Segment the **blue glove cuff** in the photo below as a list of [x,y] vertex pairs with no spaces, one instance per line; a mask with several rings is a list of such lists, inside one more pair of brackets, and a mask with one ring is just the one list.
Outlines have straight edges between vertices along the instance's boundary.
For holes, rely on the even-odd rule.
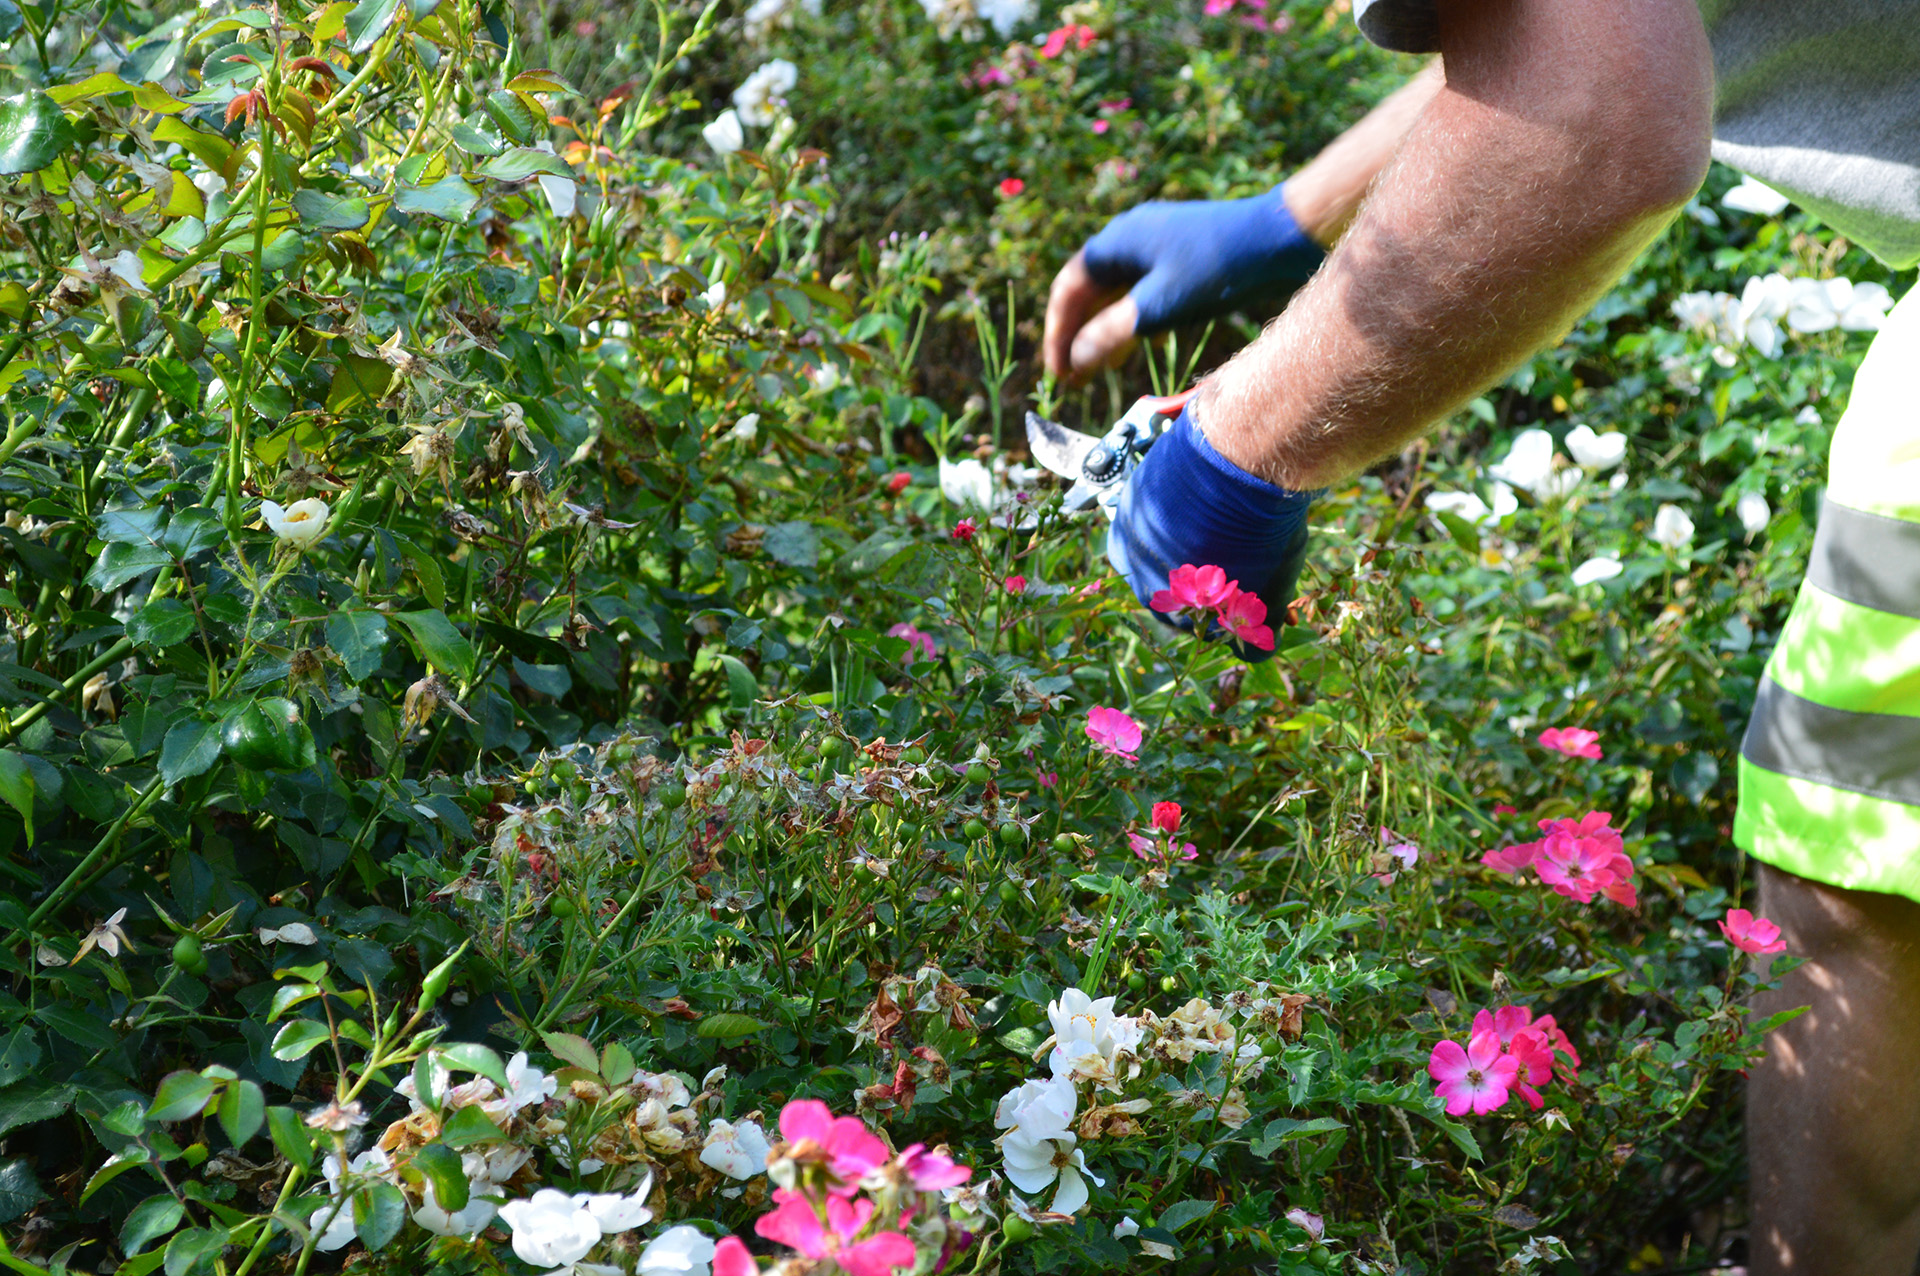
[[1317,270],[1326,252],[1300,228],[1284,201],[1284,183],[1263,194],[1235,200],[1145,203],[1116,217],[1084,246],[1083,261],[1093,280],[1106,288],[1130,287],[1139,314],[1135,332],[1145,336],[1180,324],[1212,318],[1253,303],[1277,304]]
[[[1167,586],[1171,572],[1184,564],[1218,566],[1243,589],[1259,596],[1268,608],[1267,624],[1277,631],[1283,624],[1304,559],[1310,506],[1320,492],[1292,492],[1251,475],[1218,453],[1197,425],[1195,400],[1151,448],[1131,476],[1122,495],[1108,539],[1108,560],[1126,579],[1143,605]],[[1243,657],[1262,660],[1267,653],[1241,648]]]

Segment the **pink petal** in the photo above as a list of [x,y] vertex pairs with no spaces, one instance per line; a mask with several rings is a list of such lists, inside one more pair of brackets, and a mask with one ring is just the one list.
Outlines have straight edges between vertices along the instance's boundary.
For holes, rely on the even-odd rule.
[[1431,1053],[1428,1068],[1429,1075],[1446,1086],[1462,1082],[1471,1065],[1466,1050],[1457,1042],[1447,1039],[1436,1044]]
[[712,1267],[713,1276],[759,1276],[758,1264],[742,1241],[732,1235],[718,1241]]

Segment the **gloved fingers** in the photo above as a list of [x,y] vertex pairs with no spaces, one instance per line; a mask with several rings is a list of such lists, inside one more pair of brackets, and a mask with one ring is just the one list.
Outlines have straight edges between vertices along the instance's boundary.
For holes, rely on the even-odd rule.
[[1071,344],[1071,377],[1079,381],[1097,370],[1124,362],[1135,346],[1138,310],[1131,294],[1109,305],[1083,324]]
[[1090,279],[1100,286],[1115,291],[1129,287],[1153,268],[1159,255],[1165,248],[1166,217],[1164,206],[1150,201],[1115,216],[1084,245],[1079,255]]
[[1115,290],[1096,283],[1087,269],[1083,252],[1075,254],[1057,274],[1051,286],[1046,311],[1043,341],[1043,359],[1048,372],[1065,380],[1074,380],[1077,371],[1074,350],[1075,341],[1090,316],[1100,312]]

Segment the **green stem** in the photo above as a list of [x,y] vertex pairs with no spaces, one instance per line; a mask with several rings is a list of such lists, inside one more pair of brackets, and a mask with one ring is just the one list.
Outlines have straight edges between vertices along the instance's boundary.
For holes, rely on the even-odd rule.
[[0,740],[9,739],[44,715],[56,701],[72,693],[98,672],[125,656],[133,647],[132,639],[122,638],[104,653],[72,675],[63,683],[60,691],[26,708],[19,716],[0,722]]
[[259,134],[259,159],[253,221],[254,242],[251,256],[250,303],[246,339],[242,349],[238,382],[229,388],[230,424],[225,481],[226,508],[224,517],[231,535],[237,536],[240,529],[240,501],[254,368],[262,325],[263,263],[270,193],[274,133],[270,123],[262,123]]
[[156,774],[88,854],[30,915],[24,928],[11,933],[6,942],[7,948],[22,937],[30,937],[33,930],[67,900],[95,866],[105,860],[116,846],[127,827],[156,797],[167,789],[162,777]]
[[273,1209],[267,1217],[261,1220],[261,1230],[239,1267],[235,1269],[233,1276],[246,1276],[257,1261],[274,1233],[272,1219],[280,1214],[292,1194],[293,1188],[303,1175],[303,1171],[298,1167],[290,1167]]

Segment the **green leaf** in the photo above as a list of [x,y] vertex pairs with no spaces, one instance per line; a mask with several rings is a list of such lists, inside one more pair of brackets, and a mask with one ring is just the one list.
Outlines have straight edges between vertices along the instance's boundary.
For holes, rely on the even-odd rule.
[[788,521],[768,527],[762,542],[762,547],[768,555],[784,565],[795,567],[814,567],[818,562],[820,546],[819,534],[811,523],[804,521]]
[[599,1076],[599,1060],[589,1043],[577,1035],[555,1032],[547,1032],[542,1035],[543,1042],[549,1052],[565,1063]]
[[291,1061],[303,1058],[329,1039],[330,1035],[325,1025],[312,1020],[293,1020],[284,1025],[274,1038],[271,1052],[275,1058],[284,1061]]
[[214,1082],[196,1072],[182,1070],[173,1072],[163,1079],[146,1114],[148,1119],[163,1123],[179,1121],[199,1115],[213,1098],[217,1087]]
[[750,1016],[735,1012],[722,1012],[704,1017],[700,1022],[696,1031],[698,1037],[710,1039],[723,1039],[743,1037],[762,1031],[767,1025]]
[[373,1183],[354,1197],[353,1214],[356,1234],[369,1250],[378,1251],[397,1236],[407,1216],[405,1197],[393,1183],[381,1181]]
[[74,1087],[68,1084],[23,1085],[0,1092],[0,1134],[21,1126],[31,1124],[57,1116],[67,1111],[72,1103]]
[[424,660],[442,671],[455,674],[463,680],[472,679],[475,667],[475,651],[467,638],[460,633],[443,613],[437,610],[392,613],[391,619],[397,620],[410,632]]
[[0,1164],[0,1224],[11,1223],[37,1204],[47,1199],[29,1162],[23,1158],[14,1158]]
[[334,612],[326,621],[327,644],[341,657],[350,678],[358,682],[372,675],[380,666],[388,639],[386,618],[377,611],[356,609]]
[[44,1055],[33,1028],[23,1025],[8,1034],[0,1046],[0,1087],[9,1086],[29,1075]]
[[120,1230],[120,1243],[123,1252],[130,1256],[136,1254],[150,1242],[173,1231],[185,1219],[185,1210],[179,1201],[171,1195],[162,1194],[145,1199],[129,1213]]
[[470,1183],[464,1171],[460,1154],[444,1144],[437,1142],[426,1144],[415,1153],[412,1164],[431,1184],[435,1201],[443,1211],[456,1212],[467,1206],[470,1193]]
[[472,1043],[458,1043],[446,1047],[438,1052],[441,1062],[451,1068],[472,1072],[491,1080],[504,1091],[509,1087],[504,1063],[496,1052],[486,1046]]
[[111,542],[104,546],[99,557],[86,575],[86,583],[100,592],[112,592],[138,577],[165,565],[171,561],[171,556],[160,546]]
[[451,125],[450,132],[452,139],[459,148],[469,154],[487,158],[498,155],[506,146],[505,140],[489,120],[477,115]]
[[127,637],[140,646],[162,649],[182,643],[194,635],[196,628],[194,614],[187,604],[176,598],[163,598],[146,604],[127,621],[126,630]]
[[168,785],[205,773],[217,762],[221,752],[221,729],[219,724],[190,719],[176,724],[169,729],[162,745],[159,765],[162,778]]
[[1478,530],[1475,525],[1456,513],[1446,510],[1434,511],[1437,517],[1457,545],[1477,562],[1480,551],[1480,539]]
[[266,1114],[271,1139],[274,1146],[290,1164],[304,1168],[311,1162],[312,1146],[309,1133],[299,1113],[287,1106],[269,1107]]
[[0,797],[18,812],[24,823],[29,845],[34,837],[34,805],[36,785],[29,765],[24,757],[10,749],[0,749]]
[[164,1270],[167,1276],[197,1276],[211,1270],[230,1240],[231,1234],[226,1228],[196,1228],[176,1234],[168,1243],[165,1254]]
[[47,1005],[36,1012],[36,1018],[66,1039],[89,1049],[99,1051],[111,1049],[119,1044],[120,1038],[108,1025],[103,1013],[89,1013],[68,1005]]
[[572,685],[571,675],[565,665],[530,664],[516,657],[512,659],[512,667],[515,673],[526,686],[535,691],[557,699],[567,694]]
[[744,663],[735,657],[722,655],[719,659],[727,674],[731,709],[742,713],[750,710],[759,693],[759,686],[754,676]]
[[132,506],[103,511],[97,521],[96,532],[104,542],[143,545],[160,544],[167,521],[167,512],[159,506]]
[[426,215],[458,225],[466,223],[479,202],[479,197],[464,178],[456,174],[451,174],[428,186],[399,185],[395,192],[394,207],[398,212]]
[[564,93],[576,97],[580,95],[570,82],[547,68],[535,68],[521,72],[508,81],[506,87],[510,90],[521,93],[552,92]]
[[301,222],[315,229],[330,231],[358,230],[370,222],[370,209],[367,199],[354,196],[336,196],[308,187],[297,191],[292,197],[292,205]]
[[151,1154],[143,1146],[131,1145],[110,1158],[90,1177],[81,1195],[79,1204],[84,1205],[93,1194],[128,1170],[151,1162]]
[[362,0],[345,16],[345,29],[349,42],[349,51],[356,54],[368,52],[391,24],[399,9],[399,0]]
[[161,537],[162,545],[177,558],[189,560],[223,543],[227,535],[225,527],[216,511],[203,506],[195,506],[175,511]]
[[1256,1156],[1268,1157],[1284,1143],[1299,1138],[1346,1128],[1345,1123],[1335,1119],[1323,1117],[1301,1120],[1280,1118],[1269,1122],[1259,1139],[1253,1143],[1252,1150]]
[[477,1105],[469,1105],[458,1109],[442,1126],[440,1141],[450,1148],[458,1148],[505,1138],[504,1134]]
[[503,89],[491,92],[483,102],[484,109],[506,137],[523,144],[532,142],[536,131],[546,122],[539,119],[520,96]]
[[617,1041],[609,1044],[604,1052],[599,1071],[602,1078],[610,1085],[622,1085],[632,1078],[636,1065],[633,1055],[627,1047]]
[[23,93],[0,101],[0,175],[28,173],[47,168],[75,139],[74,131],[56,102],[44,92],[31,89]]
[[260,1086],[251,1080],[240,1080],[228,1083],[221,1098],[217,1113],[220,1124],[235,1148],[243,1146],[259,1132],[265,1121],[264,1096]]
[[1159,1226],[1166,1231],[1176,1233],[1186,1226],[1206,1217],[1215,1210],[1215,1202],[1197,1199],[1185,1199],[1168,1207],[1160,1217]]
[[555,155],[530,147],[516,147],[487,162],[478,170],[485,176],[498,181],[511,182],[522,181],[539,173],[572,179],[575,175],[570,165]]

